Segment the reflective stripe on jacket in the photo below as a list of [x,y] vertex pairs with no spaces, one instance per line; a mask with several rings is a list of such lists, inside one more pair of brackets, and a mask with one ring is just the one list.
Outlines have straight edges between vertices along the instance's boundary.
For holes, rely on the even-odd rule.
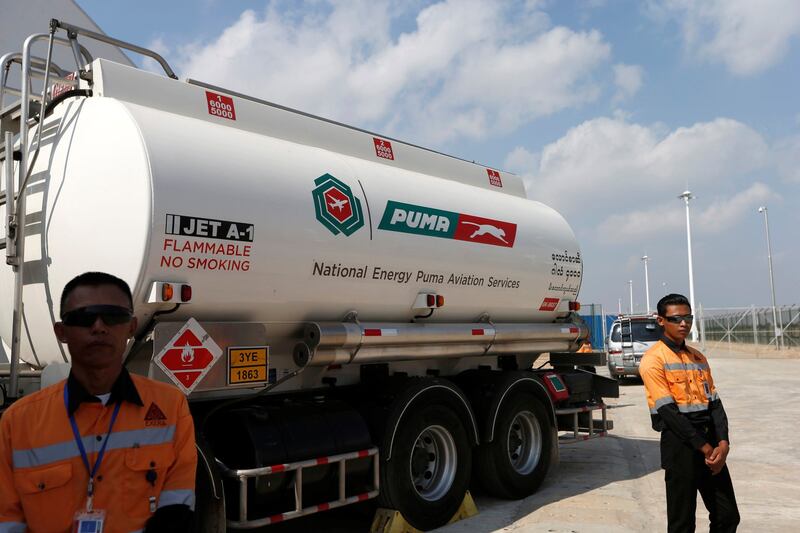
[[685,414],[707,411],[710,402],[718,398],[707,360],[703,354],[689,347],[679,350],[677,353],[660,340],[644,354],[640,363],[639,371],[644,382],[648,405],[651,414],[656,414],[659,407],[673,402],[680,412]]
[[[185,396],[176,387],[133,375],[132,379],[144,406],[123,401],[110,438],[107,434],[113,408],[113,404],[81,403],[75,417],[89,461],[92,466],[104,441],[108,437],[105,455],[95,480],[94,508],[106,511],[105,533],[140,531],[155,510],[168,505],[183,504],[193,508],[196,461],[193,423]],[[65,407],[63,395],[66,380],[16,401],[0,418],[0,532],[9,531],[57,532],[70,531],[75,512],[85,508],[89,476],[75,441]]]

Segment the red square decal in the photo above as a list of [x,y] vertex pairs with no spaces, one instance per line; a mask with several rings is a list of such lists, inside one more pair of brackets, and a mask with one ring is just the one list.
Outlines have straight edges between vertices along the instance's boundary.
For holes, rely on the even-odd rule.
[[544,299],[539,309],[541,311],[555,311],[560,301],[560,298],[544,298]]
[[500,175],[498,171],[486,168],[489,179],[489,184],[498,187],[503,187],[502,182]]
[[232,120],[236,120],[236,116],[233,99],[230,97],[208,91],[206,93],[209,114],[223,118]]
[[373,138],[377,157],[394,160],[394,158],[391,143],[388,141],[377,138]]

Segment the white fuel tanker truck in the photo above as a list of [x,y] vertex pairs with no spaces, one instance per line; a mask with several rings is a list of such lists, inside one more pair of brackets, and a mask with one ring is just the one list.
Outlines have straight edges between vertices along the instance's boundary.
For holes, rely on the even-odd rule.
[[[0,272],[0,335],[8,347],[10,363],[0,366],[0,381],[7,402],[47,384],[51,373],[69,364],[69,354],[52,334],[62,288],[73,276],[86,271],[106,271],[125,279],[133,289],[135,313],[141,326],[125,357],[128,370],[176,385],[188,395],[198,431],[198,513],[204,531],[257,527],[373,498],[421,530],[443,526],[458,509],[472,480],[497,497],[518,498],[533,494],[558,455],[558,442],[605,435],[610,426],[601,397],[617,395],[616,383],[575,366],[604,363],[590,354],[572,355],[589,331],[575,314],[583,267],[576,238],[563,217],[543,204],[527,199],[520,178],[500,171],[192,80],[179,81],[163,59],[153,52],[54,20],[49,32],[30,36],[21,52],[2,56],[2,206],[8,267]],[[82,43],[98,39],[152,57],[164,67],[165,76],[94,58]],[[47,50],[65,44],[75,52],[75,68],[54,64]],[[43,94],[31,94],[32,80],[42,80]],[[8,75],[19,64],[21,79]],[[4,106],[13,92],[21,99]]]

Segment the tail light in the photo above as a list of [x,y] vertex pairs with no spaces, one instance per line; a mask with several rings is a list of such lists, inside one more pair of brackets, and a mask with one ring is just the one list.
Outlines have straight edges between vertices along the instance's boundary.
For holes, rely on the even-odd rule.
[[191,285],[184,283],[168,282],[156,281],[151,284],[151,289],[147,301],[149,303],[161,303],[165,302],[186,303],[191,302],[193,293]]
[[187,284],[181,284],[181,292],[180,296],[182,304],[190,301],[192,297],[192,287]]
[[174,295],[174,289],[171,283],[163,283],[161,287],[161,301],[171,301]]

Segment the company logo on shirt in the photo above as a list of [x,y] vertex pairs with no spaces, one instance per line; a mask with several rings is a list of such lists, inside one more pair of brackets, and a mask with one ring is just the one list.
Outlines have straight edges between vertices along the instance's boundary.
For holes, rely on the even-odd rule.
[[163,411],[159,408],[155,402],[151,402],[150,406],[144,418],[145,426],[162,426],[166,425],[167,418]]

